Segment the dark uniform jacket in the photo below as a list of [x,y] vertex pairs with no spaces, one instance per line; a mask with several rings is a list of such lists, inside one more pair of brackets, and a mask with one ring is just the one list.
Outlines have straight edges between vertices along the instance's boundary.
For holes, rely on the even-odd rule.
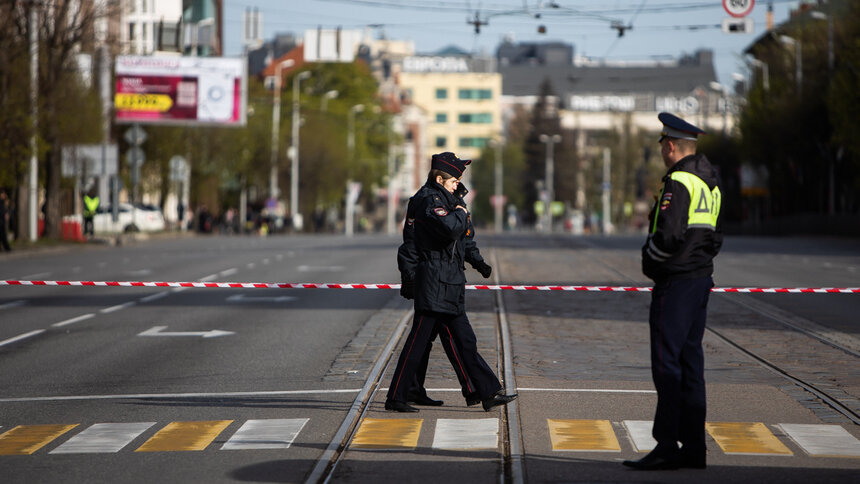
[[474,229],[469,216],[462,210],[454,208],[458,205],[467,206],[462,199],[448,192],[434,180],[429,179],[409,201],[403,232],[403,243],[398,249],[398,266],[403,281],[415,281],[415,312],[426,311],[457,315],[465,312],[465,262],[476,265],[484,262],[474,239]]
[[[713,167],[704,155],[694,154],[679,160],[667,173],[663,178],[664,185],[660,196],[649,215],[649,236],[642,250],[643,273],[656,282],[660,282],[709,276],[713,274],[713,259],[719,251],[723,240],[720,219],[717,214],[716,227],[689,226],[691,198],[689,190],[684,184],[671,177],[673,172],[686,172],[698,176],[711,191],[718,186],[718,177]],[[719,198],[715,207],[719,211]],[[657,217],[656,225],[653,221]]]

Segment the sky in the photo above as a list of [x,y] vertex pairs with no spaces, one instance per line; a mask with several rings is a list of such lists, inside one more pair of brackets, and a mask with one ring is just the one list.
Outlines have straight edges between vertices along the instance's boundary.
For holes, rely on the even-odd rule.
[[[431,53],[453,44],[468,52],[494,55],[499,44],[507,37],[519,42],[539,42],[560,41],[574,45],[574,54],[612,61],[668,60],[704,48],[713,50],[718,82],[728,86],[733,84],[733,72],[748,76],[749,72],[743,61],[743,50],[764,32],[767,4],[773,4],[774,22],[776,26],[788,19],[790,10],[797,8],[799,0],[478,0],[224,0],[225,55],[238,56],[242,54],[242,16],[247,8],[256,8],[262,13],[264,40],[270,40],[277,33],[293,33],[301,37],[305,30],[322,28],[364,29],[370,26],[375,37],[414,41],[417,53]],[[722,20],[730,17],[722,3],[726,1],[754,3],[748,17],[755,23],[752,34],[724,33],[721,29]],[[476,34],[474,25],[467,24],[477,16],[484,24]],[[620,38],[612,23],[629,27]],[[545,27],[546,33],[538,33],[539,26]]]

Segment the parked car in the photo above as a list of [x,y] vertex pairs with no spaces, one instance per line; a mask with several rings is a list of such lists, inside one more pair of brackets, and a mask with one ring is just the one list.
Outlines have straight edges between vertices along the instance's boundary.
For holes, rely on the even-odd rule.
[[135,206],[127,203],[119,203],[118,208],[118,220],[114,222],[112,216],[112,206],[100,206],[94,217],[94,232],[100,233],[139,232],[137,231],[150,232],[161,231],[165,229],[165,220],[161,211],[157,206],[139,204]]

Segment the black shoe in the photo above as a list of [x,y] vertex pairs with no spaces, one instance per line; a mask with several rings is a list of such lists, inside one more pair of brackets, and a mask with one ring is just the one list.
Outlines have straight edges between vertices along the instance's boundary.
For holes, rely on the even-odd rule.
[[474,392],[465,397],[467,406],[473,406],[478,404],[482,402],[481,398],[480,398],[476,392]]
[[385,404],[385,409],[387,410],[405,413],[410,413],[419,412],[419,409],[412,407],[408,403],[400,401],[392,400],[387,400]]
[[409,393],[407,397],[408,402],[412,403],[416,405],[427,406],[442,406],[444,402],[441,400],[434,400],[425,394]]
[[623,461],[623,465],[638,470],[673,470],[679,468],[679,457],[677,452],[670,453],[663,451],[654,450],[644,457],[635,461],[627,460]]
[[482,403],[483,408],[485,411],[489,411],[493,408],[500,405],[505,405],[517,398],[517,394],[505,395],[501,391],[488,398],[483,400]]
[[694,451],[685,451],[683,447],[678,454],[678,468],[704,469],[707,467],[706,462],[706,450],[692,452]]

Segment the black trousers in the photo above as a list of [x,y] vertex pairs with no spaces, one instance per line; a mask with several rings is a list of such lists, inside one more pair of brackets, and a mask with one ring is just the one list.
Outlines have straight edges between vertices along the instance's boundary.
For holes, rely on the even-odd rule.
[[488,398],[501,389],[501,384],[493,371],[477,351],[477,341],[473,330],[465,313],[450,315],[428,312],[416,312],[411,329],[400,355],[387,396],[388,400],[407,401],[408,392],[424,359],[425,351],[438,324],[438,331],[443,340],[447,338],[452,342],[451,347],[453,354],[448,356],[458,375],[462,372],[467,379],[468,393],[477,393],[482,400]]
[[431,335],[410,387],[409,393],[421,396],[427,395],[424,385],[431,351],[433,346],[432,342],[439,336],[442,345],[448,359],[454,369],[461,387],[461,392],[464,397],[468,397],[474,390],[474,386],[458,363],[458,352],[450,332],[443,329],[440,334],[440,326],[444,328],[442,324],[436,324]]
[[681,442],[685,449],[693,451],[705,450],[705,432],[706,400],[702,341],[705,328],[707,305],[713,282],[710,276],[695,279],[680,280],[657,284],[653,289],[649,320],[650,332],[652,376],[658,395],[658,400],[652,433],[660,448],[677,448],[677,442]]

